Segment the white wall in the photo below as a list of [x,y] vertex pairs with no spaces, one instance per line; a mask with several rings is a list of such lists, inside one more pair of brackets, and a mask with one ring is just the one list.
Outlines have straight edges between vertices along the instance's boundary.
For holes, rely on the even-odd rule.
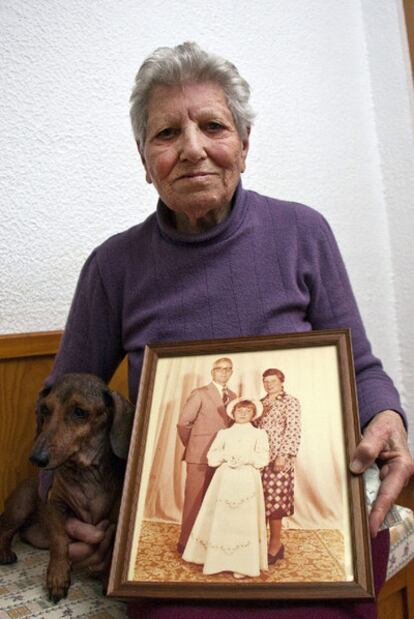
[[96,0],[1,0],[0,9],[1,40],[0,145],[2,160],[0,171],[1,218],[0,235],[0,333],[55,329],[63,326],[80,267],[93,247],[111,234],[142,220],[154,208],[156,197],[152,188],[146,185],[129,127],[128,99],[134,76],[144,57],[156,47],[192,40],[233,60],[251,85],[257,114],[244,186],[275,196],[309,203],[327,216],[338,238],[373,346],[401,390],[413,422],[414,380],[414,329],[409,313],[413,291],[411,233],[414,221],[412,209],[414,167],[412,89],[400,0],[261,0],[260,4],[245,0],[180,1]]

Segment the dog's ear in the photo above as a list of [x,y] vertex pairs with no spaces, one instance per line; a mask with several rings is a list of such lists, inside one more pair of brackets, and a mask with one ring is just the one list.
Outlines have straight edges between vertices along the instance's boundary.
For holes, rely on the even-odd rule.
[[116,456],[122,459],[127,458],[132,428],[134,413],[134,407],[129,401],[116,391],[108,390],[104,393],[104,397],[108,404],[113,410],[113,418],[110,433],[110,441],[112,449]]
[[42,416],[40,410],[40,406],[43,399],[51,392],[52,386],[44,386],[40,391],[37,397],[35,406],[36,424],[35,439],[39,435],[42,429],[43,421]]

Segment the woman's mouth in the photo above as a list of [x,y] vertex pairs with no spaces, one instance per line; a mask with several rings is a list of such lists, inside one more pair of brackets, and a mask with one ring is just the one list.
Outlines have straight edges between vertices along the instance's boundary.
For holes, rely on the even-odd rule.
[[206,178],[207,177],[212,176],[212,173],[208,172],[203,172],[199,171],[201,172],[190,172],[186,174],[179,176],[177,180],[202,180]]

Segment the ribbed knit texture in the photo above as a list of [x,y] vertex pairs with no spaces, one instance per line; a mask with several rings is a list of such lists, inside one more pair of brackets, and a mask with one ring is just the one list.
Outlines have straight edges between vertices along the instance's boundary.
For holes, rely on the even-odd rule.
[[265,197],[239,186],[228,218],[206,233],[193,235],[178,233],[171,224],[171,212],[159,201],[157,211],[140,224],[107,240],[91,254],[81,273],[59,354],[50,380],[58,374],[71,371],[96,373],[108,381],[125,353],[129,354],[129,388],[132,401],[136,400],[144,348],[147,343],[309,331],[313,329],[351,328],[361,419],[363,425],[377,412],[389,408],[402,412],[398,395],[389,377],[383,372],[380,362],[372,355],[342,260],[331,230],[322,216],[311,208]]

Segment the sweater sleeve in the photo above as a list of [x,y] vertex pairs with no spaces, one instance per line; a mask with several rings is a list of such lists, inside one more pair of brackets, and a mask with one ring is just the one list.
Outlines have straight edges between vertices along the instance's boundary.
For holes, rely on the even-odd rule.
[[406,424],[406,418],[402,409],[398,393],[389,376],[384,372],[381,362],[373,354],[362,321],[344,264],[334,236],[327,222],[320,216],[317,238],[312,244],[307,243],[305,262],[309,267],[305,274],[306,284],[310,291],[311,299],[308,311],[308,317],[314,329],[350,328],[351,332],[361,426],[363,427],[380,411],[390,409],[400,413]]
[[121,326],[120,314],[109,298],[102,275],[96,249],[87,260],[81,272],[68,317],[60,347],[51,373],[45,383],[49,384],[59,375],[70,372],[86,372],[98,375],[105,381],[109,381],[125,354],[122,349]]

